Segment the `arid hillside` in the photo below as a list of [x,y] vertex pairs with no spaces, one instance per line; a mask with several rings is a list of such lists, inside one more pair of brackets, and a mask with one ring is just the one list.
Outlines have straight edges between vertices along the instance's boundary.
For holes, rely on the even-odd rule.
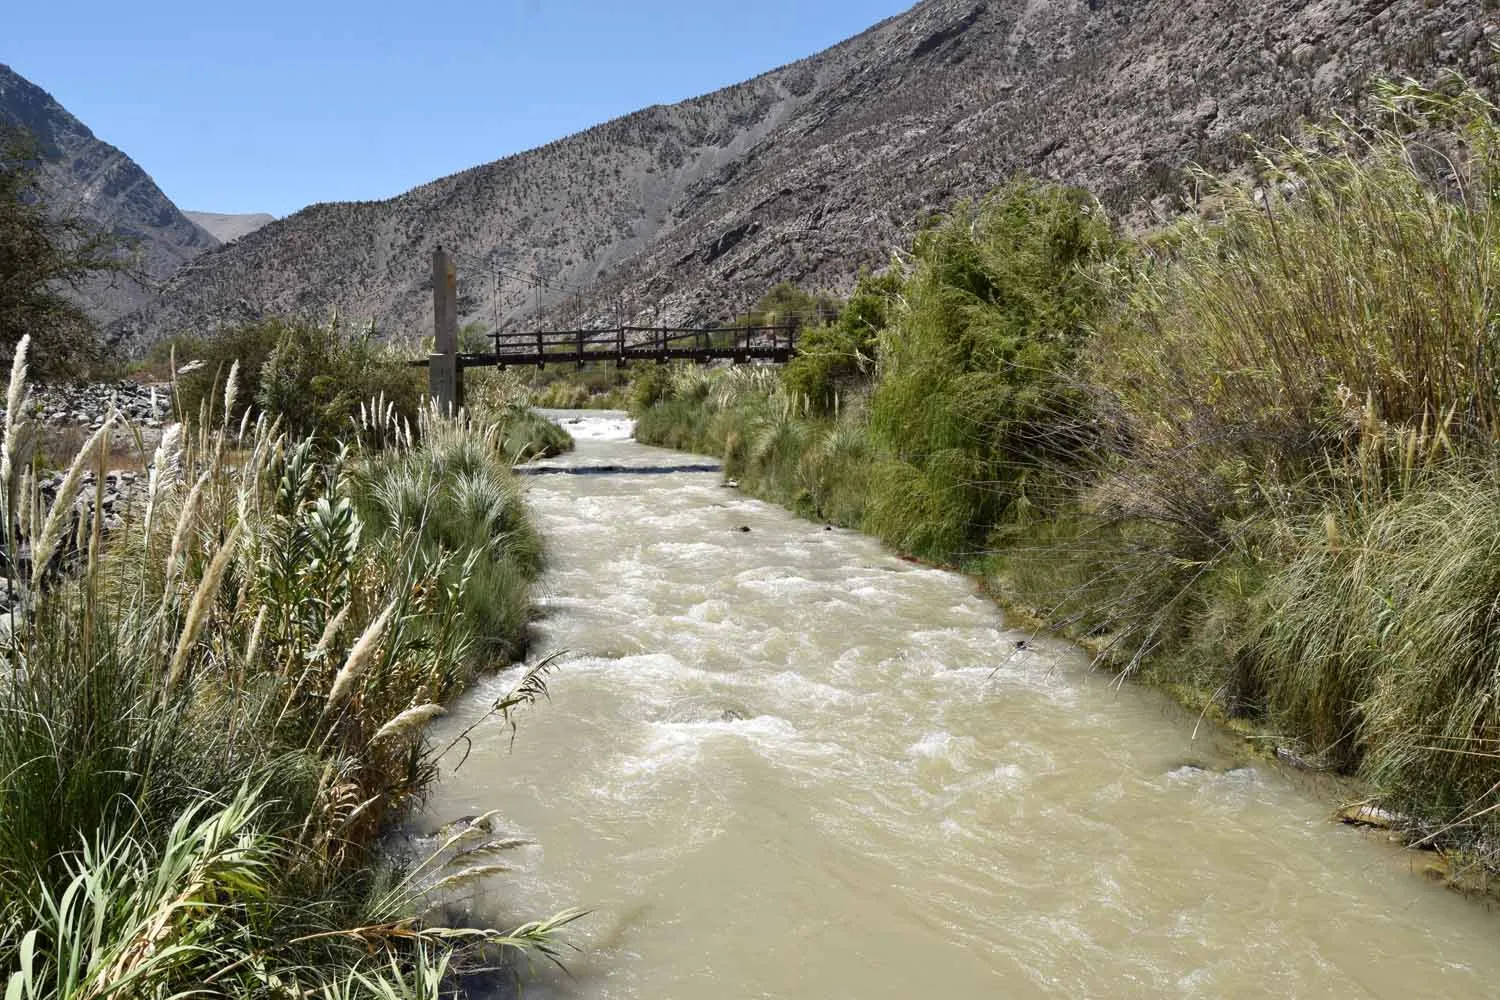
[[1438,76],[1449,69],[1493,85],[1497,21],[1473,0],[1246,0],[925,0],[910,10],[818,55],[733,87],[676,105],[653,107],[544,147],[432,182],[389,201],[314,205],[187,263],[151,305],[114,325],[113,336],[135,347],[175,333],[268,314],[326,315],[335,310],[350,323],[373,321],[389,338],[410,343],[428,331],[430,253],[440,243],[459,255],[464,321],[527,323],[539,307],[553,319],[630,318],[696,322],[734,313],[778,281],[790,279],[814,288],[842,289],[862,265],[880,265],[933,212],[988,191],[1020,170],[1087,186],[1138,220],[1167,211],[1190,162],[1226,167],[1243,153],[1242,135],[1275,135],[1303,117],[1350,105],[1375,75]]
[[123,237],[133,248],[141,281],[133,281],[119,274],[81,289],[81,296],[91,315],[105,321],[136,309],[154,298],[158,287],[188,260],[220,244],[218,239],[189,220],[129,156],[99,138],[47,92],[0,63],[0,129],[29,131],[36,139],[44,159],[42,189],[52,210],[94,223]]

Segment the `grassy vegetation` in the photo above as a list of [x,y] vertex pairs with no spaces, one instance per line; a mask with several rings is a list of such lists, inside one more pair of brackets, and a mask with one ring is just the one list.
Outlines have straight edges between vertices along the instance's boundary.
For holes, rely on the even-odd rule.
[[[425,373],[408,365],[405,358],[365,333],[351,336],[336,320],[324,326],[274,319],[223,330],[211,337],[184,337],[157,347],[147,370],[173,382],[175,407],[180,419],[199,424],[219,421],[226,396],[230,403],[229,421],[237,424],[253,413],[265,413],[293,437],[313,437],[327,446],[356,434],[368,443],[384,441],[391,426],[416,423],[425,391]],[[474,371],[466,376],[470,386],[468,406],[497,437],[496,445],[512,464],[569,450],[573,443],[564,430],[529,409],[532,395],[513,373]]]
[[[447,422],[423,410],[408,424],[391,405],[364,410],[358,433],[337,451],[282,429],[264,413],[248,427],[236,420],[237,392],[226,391],[194,429],[169,428],[121,525],[105,532],[97,507],[72,515],[87,470],[101,477],[110,422],[83,445],[50,509],[37,493],[28,455],[36,430],[25,421],[23,348],[11,382],[0,450],[0,499],[8,512],[3,547],[10,583],[31,595],[26,613],[7,616],[0,657],[0,966],[8,1000],[117,996],[432,997],[463,962],[553,948],[552,935],[571,913],[507,933],[446,929],[426,919],[437,898],[498,868],[479,859],[504,846],[475,827],[456,834],[434,858],[404,872],[376,850],[376,836],[420,796],[434,776],[435,756],[423,728],[477,672],[519,652],[530,586],[543,557],[508,467],[514,456],[503,427],[477,418]],[[541,668],[534,668],[493,710],[509,714],[541,694]]]
[[272,319],[227,329],[208,337],[186,337],[159,346],[153,354],[153,367],[176,384],[175,401],[180,419],[215,421],[231,369],[236,374],[232,420],[237,422],[253,408],[279,417],[282,429],[296,436],[317,436],[330,442],[348,434],[362,404],[378,397],[402,420],[415,421],[423,393],[423,373],[406,365],[404,360],[367,332],[351,333],[336,319],[324,325]]
[[1484,848],[1500,834],[1499,630],[1500,386],[1494,361],[1500,294],[1500,113],[1476,94],[1382,87],[1363,119],[1307,129],[1296,142],[1262,150],[1251,181],[1200,177],[1201,213],[1168,230],[1119,242],[1093,204],[1077,193],[1021,182],[939,223],[837,323],[804,341],[813,350],[783,371],[679,372],[637,385],[638,436],[645,441],[720,454],[743,487],[812,515],[869,530],[897,547],[982,573],[995,594],[1098,650],[1101,661],[1159,682],[1223,717],[1244,720],[1288,756],[1362,777],[1420,833]]

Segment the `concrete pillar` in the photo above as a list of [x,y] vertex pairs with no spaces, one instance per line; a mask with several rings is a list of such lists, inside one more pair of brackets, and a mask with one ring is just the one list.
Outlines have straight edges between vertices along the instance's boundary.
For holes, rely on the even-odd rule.
[[449,416],[463,406],[462,367],[458,360],[457,325],[457,292],[456,271],[451,256],[441,247],[437,247],[433,257],[433,283],[435,336],[434,351],[429,358],[429,393],[441,412]]

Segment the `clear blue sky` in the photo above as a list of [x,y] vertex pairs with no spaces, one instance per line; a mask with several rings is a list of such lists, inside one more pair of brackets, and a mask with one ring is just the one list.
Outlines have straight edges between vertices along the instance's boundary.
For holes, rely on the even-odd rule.
[[8,4],[0,37],[0,60],[45,89],[103,139],[125,150],[183,209],[284,215],[315,201],[386,198],[433,178],[532,147],[653,103],[668,103],[716,89],[820,50],[910,6],[913,0],[493,0],[489,2],[352,0],[17,0]]

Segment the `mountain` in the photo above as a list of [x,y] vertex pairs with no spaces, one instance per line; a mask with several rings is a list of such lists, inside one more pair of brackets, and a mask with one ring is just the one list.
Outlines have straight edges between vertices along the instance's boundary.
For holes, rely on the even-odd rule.
[[0,127],[25,129],[36,137],[43,153],[42,190],[52,210],[90,221],[133,242],[146,285],[120,277],[92,284],[81,291],[85,306],[96,319],[109,320],[136,309],[155,295],[149,285],[163,282],[189,260],[219,245],[219,241],[185,217],[138,165],[118,149],[99,139],[47,92],[0,63]]
[[194,223],[206,231],[221,243],[228,243],[252,232],[275,220],[275,216],[265,213],[243,214],[233,214],[187,211],[182,213]]
[[820,54],[701,98],[649,108],[535,150],[446,177],[387,201],[314,205],[188,263],[150,307],[116,325],[115,334],[139,345],[172,333],[268,314],[339,315],[405,342],[430,331],[430,254],[439,243],[458,255],[462,319],[514,325],[540,308],[550,323],[613,319],[699,322],[737,313],[777,281],[794,280],[810,288],[845,288],[860,265],[880,265],[933,212],[989,191],[1020,170],[1090,187],[1112,207],[1143,219],[1169,212],[1188,163],[1227,167],[1245,154],[1241,136],[1283,134],[1302,116],[1347,106],[1375,74],[1432,77],[1449,68],[1493,85],[1496,17],[1472,0],[928,0]]

